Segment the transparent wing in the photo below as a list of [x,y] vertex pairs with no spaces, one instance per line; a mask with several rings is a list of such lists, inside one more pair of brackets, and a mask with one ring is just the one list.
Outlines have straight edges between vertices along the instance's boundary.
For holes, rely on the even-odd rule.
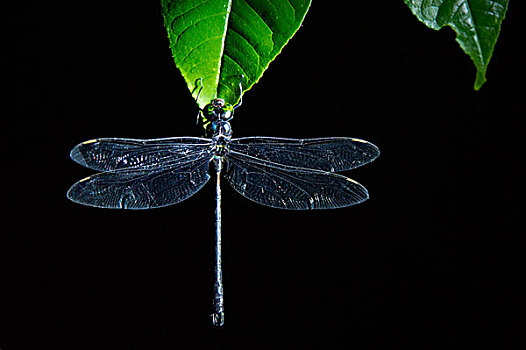
[[187,153],[187,157],[192,161],[170,159],[162,165],[155,168],[137,167],[128,168],[96,174],[79,181],[70,188],[67,194],[68,198],[80,204],[104,208],[145,209],[161,207],[178,203],[190,197],[202,188],[209,179],[208,169],[209,163],[213,156],[212,148],[210,147]]
[[362,185],[344,176],[330,172],[311,169],[291,167],[274,163],[230,150],[227,157],[225,176],[235,190],[244,196],[260,204],[276,208],[296,210],[317,209],[326,209],[344,207],[360,203],[368,199],[368,192]]
[[380,154],[379,149],[373,144],[363,140],[352,138],[337,137],[329,138],[303,139],[273,138],[275,137],[245,137],[231,140],[229,146],[231,150],[275,163],[289,166],[293,166],[334,172],[354,169],[370,162],[377,158]]
[[175,137],[173,138],[152,139],[148,140],[115,138],[104,138],[91,140],[81,143],[73,148],[70,154],[71,158],[76,162],[81,165],[94,170],[103,171],[107,171],[132,168],[156,168],[179,162],[191,162],[195,157],[200,158],[202,150],[211,147],[211,139],[192,137]]

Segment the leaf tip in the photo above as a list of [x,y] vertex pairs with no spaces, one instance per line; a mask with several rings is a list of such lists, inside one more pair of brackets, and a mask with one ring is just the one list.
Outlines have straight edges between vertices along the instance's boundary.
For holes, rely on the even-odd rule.
[[485,76],[485,71],[480,71],[480,69],[477,73],[474,85],[474,89],[475,91],[479,91],[482,86],[484,85],[487,80]]

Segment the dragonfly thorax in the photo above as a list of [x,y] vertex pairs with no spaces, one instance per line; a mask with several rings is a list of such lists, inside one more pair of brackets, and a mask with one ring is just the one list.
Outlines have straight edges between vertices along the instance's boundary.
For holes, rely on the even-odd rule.
[[230,141],[230,136],[221,135],[213,136],[213,140],[215,145],[215,156],[218,157],[224,157],[228,151],[228,145]]
[[205,128],[205,136],[213,138],[221,137],[225,138],[230,139],[232,135],[232,129],[230,123],[226,121],[222,121],[220,120],[218,121],[209,123]]

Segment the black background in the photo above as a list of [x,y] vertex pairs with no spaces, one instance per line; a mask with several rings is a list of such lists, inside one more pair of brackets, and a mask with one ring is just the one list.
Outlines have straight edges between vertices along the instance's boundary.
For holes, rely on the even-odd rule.
[[518,235],[519,189],[523,190],[518,122],[524,114],[518,91],[524,83],[524,52],[518,30],[518,12],[512,2],[487,74],[488,82],[478,93],[472,89],[476,68],[455,43],[453,30],[432,31],[417,21],[401,0],[354,2],[351,8],[335,7],[334,2],[315,0],[300,30],[246,97],[233,122],[235,137],[259,135],[293,137],[355,136],[377,144],[383,153],[378,160],[347,175],[367,186],[372,198],[360,206],[330,211],[292,212],[263,207],[246,200],[226,185],[223,190],[223,272],[225,287],[226,326],[216,330],[209,323],[212,293],[214,188],[210,184],[192,198],[176,206],[148,211],[115,211],[83,207],[69,202],[64,195],[71,184],[91,173],[68,159],[69,150],[78,142],[97,137],[150,138],[176,136],[201,136],[194,124],[197,108],[172,60],[158,2],[91,2],[57,1],[29,5],[25,2],[9,10],[9,71],[12,75],[7,112],[2,118],[2,242],[0,294],[0,349],[102,349],[253,348],[380,349],[396,346],[419,349],[463,349],[493,344],[509,349],[516,330],[517,288],[520,280]]

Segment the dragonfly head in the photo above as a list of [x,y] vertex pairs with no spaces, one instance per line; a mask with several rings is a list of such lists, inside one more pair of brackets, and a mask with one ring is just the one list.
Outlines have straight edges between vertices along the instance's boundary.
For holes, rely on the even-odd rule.
[[225,121],[232,119],[234,111],[234,107],[230,104],[226,103],[224,99],[218,99],[214,99],[202,109],[202,114],[204,122],[208,122]]
[[233,118],[234,107],[223,99],[213,99],[210,103],[205,106],[201,111],[203,127],[205,128],[205,136],[212,137],[221,135],[225,137],[230,138],[232,134],[230,123],[228,121]]

